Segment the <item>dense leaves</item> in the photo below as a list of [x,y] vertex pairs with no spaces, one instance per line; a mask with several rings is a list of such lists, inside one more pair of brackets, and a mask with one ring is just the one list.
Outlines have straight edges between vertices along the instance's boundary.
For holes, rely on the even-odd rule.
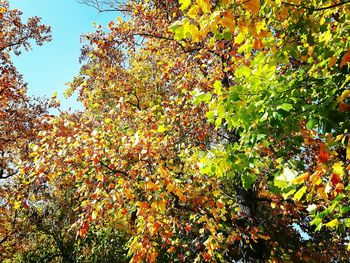
[[0,4],[0,83],[0,143],[0,179],[9,177],[15,173],[15,171],[12,166],[15,159],[19,159],[22,154],[26,152],[26,144],[29,138],[33,136],[33,129],[35,125],[35,118],[44,112],[46,107],[34,102],[29,102],[26,96],[26,85],[23,83],[21,75],[18,73],[11,60],[11,54],[19,55],[23,49],[30,49],[32,40],[36,42],[36,44],[41,45],[46,41],[50,40],[49,27],[40,24],[40,19],[36,17],[30,18],[27,23],[23,23],[20,18],[21,12],[17,10],[10,10],[8,1],[1,1]]
[[[124,1],[84,1],[102,11],[114,10],[122,12],[125,17],[111,21],[106,29],[98,27],[95,32],[85,36],[86,44],[82,50],[83,65],[80,73],[70,84],[67,95],[77,91],[86,109],[82,112],[45,118],[40,132],[31,146],[30,158],[22,163],[20,179],[27,195],[19,196],[17,202],[22,218],[31,218],[34,237],[26,239],[31,242],[18,257],[62,260],[66,262],[99,261],[102,254],[111,261],[154,262],[229,262],[241,260],[245,262],[308,262],[312,261],[341,262],[349,259],[349,162],[350,156],[349,133],[350,4],[346,1],[226,1]],[[36,248],[45,239],[44,252]]]
[[15,183],[14,176],[19,173],[21,163],[26,160],[30,159],[29,152],[29,143],[34,141],[38,131],[42,125],[40,119],[46,112],[48,103],[43,100],[28,98],[26,94],[26,84],[23,82],[22,77],[17,71],[11,60],[11,56],[18,55],[24,50],[29,50],[33,42],[39,45],[50,40],[50,28],[41,24],[39,18],[35,17],[28,19],[27,23],[22,22],[20,11],[10,9],[8,1],[0,1],[0,182],[0,261],[9,253],[11,254],[22,245],[12,237],[16,234],[23,230],[26,226],[19,224],[23,222],[19,217],[18,209],[21,207],[22,190],[22,186]]

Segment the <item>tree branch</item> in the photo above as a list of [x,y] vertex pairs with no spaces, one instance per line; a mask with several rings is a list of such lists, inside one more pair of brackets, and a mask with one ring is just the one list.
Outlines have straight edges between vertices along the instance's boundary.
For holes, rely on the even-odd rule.
[[124,171],[120,170],[113,169],[111,168],[107,165],[101,161],[100,162],[101,165],[114,173],[118,173],[124,175],[124,176],[128,176],[128,173]]
[[338,3],[328,6],[316,8],[309,7],[301,5],[294,4],[286,2],[282,2],[282,4],[289,6],[305,9],[315,11],[321,11],[333,8],[350,3],[350,0],[346,1],[342,1]]

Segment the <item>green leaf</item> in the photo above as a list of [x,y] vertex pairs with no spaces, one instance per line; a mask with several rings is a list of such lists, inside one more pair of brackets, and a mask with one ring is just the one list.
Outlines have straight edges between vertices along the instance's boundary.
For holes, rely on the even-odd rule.
[[323,225],[323,223],[319,223],[321,224],[318,224],[315,230],[316,232],[321,230],[321,229]]
[[293,105],[289,103],[285,103],[281,104],[281,105],[277,107],[277,109],[281,109],[288,112],[292,110],[293,109]]
[[318,123],[319,122],[315,119],[314,118],[310,119],[306,125],[307,130],[308,129],[312,129],[315,128]]
[[343,214],[345,214],[349,212],[350,211],[350,207],[349,206],[345,206],[341,208],[340,212]]
[[268,112],[265,112],[261,118],[260,117],[260,122],[265,122],[268,118],[268,114],[269,116]]
[[257,177],[253,174],[247,173],[248,174],[243,174],[241,178],[242,179],[242,183],[244,188],[247,189],[251,188],[252,184],[256,181]]
[[206,116],[208,120],[210,123],[214,122],[215,115],[214,111],[210,110],[212,111],[208,111],[206,114]]
[[209,93],[196,92],[198,93],[193,92],[192,95],[194,95],[194,99],[193,103],[196,105],[200,104],[201,102],[208,103],[211,99],[211,95],[212,97],[211,93],[207,92]]
[[350,228],[350,218],[346,218],[344,221],[345,226],[348,228]]
[[310,225],[314,225],[318,226],[318,225],[322,224],[322,218],[318,217],[314,218],[310,223]]
[[228,41],[232,39],[232,34],[230,32],[226,32],[223,34],[223,38]]

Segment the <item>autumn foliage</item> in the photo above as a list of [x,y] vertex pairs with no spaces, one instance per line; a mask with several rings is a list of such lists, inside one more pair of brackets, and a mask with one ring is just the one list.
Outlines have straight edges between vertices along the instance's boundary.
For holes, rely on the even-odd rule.
[[[87,35],[81,57],[83,64],[79,75],[70,82],[66,95],[77,92],[86,110],[40,118],[40,130],[31,143],[29,154],[17,166],[20,172],[16,180],[21,189],[8,205],[20,220],[7,225],[6,239],[0,247],[7,250],[4,258],[56,262],[225,262],[344,262],[350,257],[349,230],[350,226],[349,185],[350,156],[349,133],[350,3],[346,1],[246,1],[226,0],[132,1],[128,2],[88,0],[81,1],[102,11],[113,9],[123,16]],[[19,236],[25,241],[17,252],[9,249]],[[47,39],[38,36],[48,32],[40,25],[41,31],[31,37],[41,42]],[[24,226],[31,231],[24,232]]]

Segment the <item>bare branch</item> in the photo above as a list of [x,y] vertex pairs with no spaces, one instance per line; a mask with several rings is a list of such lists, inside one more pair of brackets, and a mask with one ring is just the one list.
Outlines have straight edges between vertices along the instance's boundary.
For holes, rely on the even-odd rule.
[[79,2],[77,3],[83,4],[96,9],[99,13],[108,12],[130,12],[131,10],[128,6],[125,1],[121,1],[103,0],[76,0]]

